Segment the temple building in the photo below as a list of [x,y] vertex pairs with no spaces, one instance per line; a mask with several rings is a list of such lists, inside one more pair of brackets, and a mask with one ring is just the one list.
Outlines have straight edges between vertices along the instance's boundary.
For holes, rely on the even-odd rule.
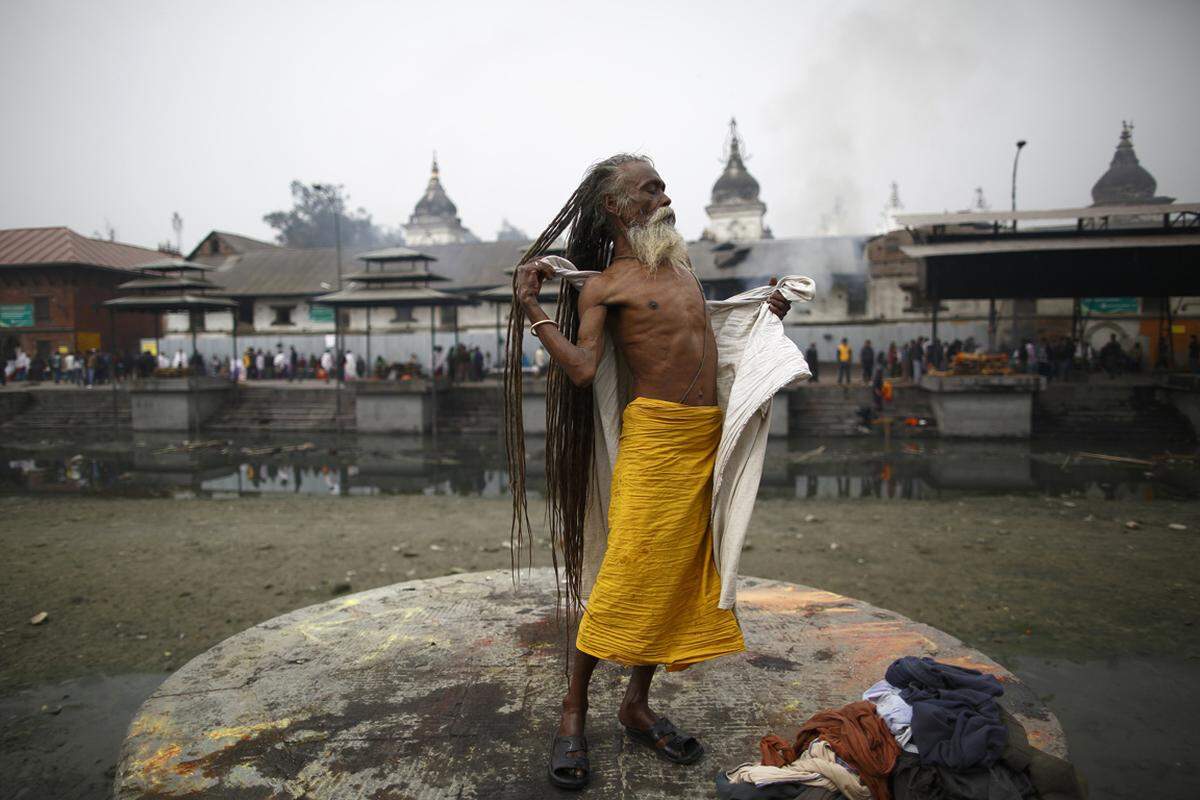
[[710,204],[705,209],[710,221],[702,235],[702,239],[715,242],[750,241],[774,238],[763,220],[767,206],[759,199],[759,184],[746,168],[742,156],[743,143],[738,133],[735,119],[731,119],[725,155],[726,166],[713,187]]
[[406,243],[411,246],[420,246],[474,242],[480,241],[471,231],[463,226],[455,205],[448,197],[440,181],[439,169],[435,154],[432,162],[431,175],[424,194],[417,203],[404,229]]
[[1094,206],[1152,204],[1165,204],[1173,202],[1174,198],[1155,195],[1157,181],[1139,162],[1132,143],[1133,124],[1123,121],[1119,142],[1109,167],[1091,189]]

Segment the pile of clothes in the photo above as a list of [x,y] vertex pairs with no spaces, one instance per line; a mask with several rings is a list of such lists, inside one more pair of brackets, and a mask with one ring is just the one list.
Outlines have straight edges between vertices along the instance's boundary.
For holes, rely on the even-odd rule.
[[1081,800],[1087,796],[1086,785],[1072,764],[1031,747],[1023,727],[997,702],[1004,689],[994,675],[909,655],[891,663],[883,679],[864,691],[862,700],[837,709],[818,712],[802,725],[793,743],[771,734],[760,740],[761,763],[747,763],[717,774],[717,795],[723,800],[968,800]]

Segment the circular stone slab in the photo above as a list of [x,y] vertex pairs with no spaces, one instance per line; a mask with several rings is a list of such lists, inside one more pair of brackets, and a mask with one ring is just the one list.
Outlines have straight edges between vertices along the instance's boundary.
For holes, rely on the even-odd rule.
[[[555,622],[555,583],[551,569],[526,571],[516,591],[506,570],[395,584],[291,612],[235,635],[184,665],[140,708],[123,745],[114,796],[120,800],[139,798],[273,799],[360,798],[391,800],[533,798],[565,796],[546,781],[548,755],[565,691],[563,636]],[[592,681],[588,734],[593,775],[588,799],[713,797],[717,770],[757,759],[759,738],[773,732],[790,739],[813,712],[855,702],[897,656],[919,655],[995,673],[1005,684],[1004,704],[1026,727],[1032,744],[1059,756],[1066,753],[1057,721],[1015,677],[994,662],[941,631],[853,599],[796,584],[743,578],[737,604],[748,651],[668,674],[660,670],[652,686],[652,707],[704,742],[709,754],[696,766],[683,767],[665,762],[626,738],[615,716],[628,670],[602,663]]]

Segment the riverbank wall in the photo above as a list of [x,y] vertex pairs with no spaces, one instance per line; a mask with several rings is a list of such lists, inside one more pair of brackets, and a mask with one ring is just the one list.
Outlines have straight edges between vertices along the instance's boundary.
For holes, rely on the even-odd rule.
[[[1033,394],[1031,429],[1033,438],[1093,438],[1135,441],[1149,439],[1188,445],[1196,441],[1197,429],[1188,412],[1200,396],[1200,388],[1183,387],[1148,378],[1107,380],[1101,377],[1085,382],[1052,382]],[[228,392],[223,404],[190,432],[196,434],[352,433],[362,427],[357,418],[359,387],[311,381],[294,382],[245,382]],[[134,409],[127,386],[84,388],[32,384],[11,386],[0,389],[0,437],[25,438],[44,434],[132,429]],[[786,389],[777,396],[772,413],[772,437],[830,437],[880,435],[880,425],[864,425],[864,412],[873,405],[869,386],[821,383]],[[498,436],[503,422],[503,389],[498,381],[440,385],[418,393],[440,432]],[[894,437],[939,435],[929,392],[919,386],[900,382],[882,412]],[[527,379],[524,389],[526,429],[531,434],[544,433],[544,381]],[[372,382],[362,386],[374,390],[378,385]]]

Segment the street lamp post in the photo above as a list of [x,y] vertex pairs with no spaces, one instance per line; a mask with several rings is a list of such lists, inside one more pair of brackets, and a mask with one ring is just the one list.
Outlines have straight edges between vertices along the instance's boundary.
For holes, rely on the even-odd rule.
[[[1012,211],[1016,213],[1016,184],[1017,170],[1020,153],[1027,143],[1024,139],[1016,141],[1016,151],[1014,157],[1011,187],[1011,197]],[[1013,221],[1013,228],[1016,229],[1017,223],[1015,219]]]
[[[314,190],[323,193],[327,199],[332,210],[334,226],[335,244],[335,254],[337,273],[337,281],[336,290],[340,292],[343,287],[340,230],[341,201],[337,186],[332,184],[313,184]],[[340,419],[342,411],[341,395],[344,378],[344,364],[343,345],[341,327],[341,308],[334,306],[335,322],[335,342],[334,367],[337,377],[336,402],[337,415]]]
[[[988,332],[988,346],[989,352],[995,352],[998,322],[996,310],[996,302],[994,298],[989,298]],[[1019,157],[1022,150],[1028,142],[1024,139],[1016,141],[1016,151],[1014,157],[1011,187],[1011,210],[1016,213],[1016,180]],[[1014,218],[1011,225],[1014,232],[1017,228],[1018,222]],[[1014,299],[1014,325],[1016,316],[1015,311],[1016,302]]]

